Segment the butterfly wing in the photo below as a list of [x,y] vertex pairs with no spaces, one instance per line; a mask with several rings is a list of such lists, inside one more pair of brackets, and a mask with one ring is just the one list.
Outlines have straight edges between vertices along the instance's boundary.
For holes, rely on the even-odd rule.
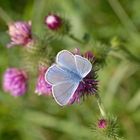
[[79,83],[75,83],[71,80],[68,81],[59,83],[59,84],[53,86],[52,89],[52,93],[54,98],[58,104],[62,106],[67,104],[74,94],[76,90],[78,87]]
[[79,73],[82,78],[83,78],[91,71],[92,67],[92,66],[91,62],[87,59],[79,55],[75,55],[75,59],[78,73]]
[[62,106],[67,104],[75,92],[78,87],[79,83],[79,81],[74,81],[73,78],[74,80],[74,76],[73,74],[68,72],[68,71],[63,70],[61,67],[56,64],[55,64],[51,66],[47,71],[45,75],[45,80],[52,85],[52,93],[54,98],[58,104]]
[[58,82],[63,82],[69,80],[70,80],[70,74],[69,73],[65,71],[60,67],[56,64],[55,64],[50,67],[48,69],[45,75],[45,79],[49,84],[54,85],[60,83]]
[[77,73],[77,69],[75,60],[75,56],[70,52],[66,50],[64,50],[60,51],[57,55],[56,59],[56,63],[64,68],[65,68],[73,72]]

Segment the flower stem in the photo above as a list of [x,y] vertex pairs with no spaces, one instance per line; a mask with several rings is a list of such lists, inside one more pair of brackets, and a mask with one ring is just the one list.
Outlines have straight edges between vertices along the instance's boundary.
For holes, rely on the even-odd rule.
[[77,42],[81,44],[84,44],[84,42],[76,37],[72,34],[68,34],[68,37]]
[[0,7],[0,16],[1,18],[7,25],[13,21],[6,12],[5,10]]
[[106,115],[103,104],[102,103],[101,99],[99,95],[100,94],[95,94],[96,100],[97,98],[97,103],[101,114],[102,116],[102,117],[106,118]]

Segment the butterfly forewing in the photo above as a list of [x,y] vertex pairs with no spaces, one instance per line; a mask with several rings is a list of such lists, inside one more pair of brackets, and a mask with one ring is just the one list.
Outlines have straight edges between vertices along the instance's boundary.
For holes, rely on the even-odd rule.
[[74,55],[70,52],[66,50],[62,50],[64,51],[59,52],[56,59],[56,63],[61,66],[69,70],[70,71],[77,73],[77,69]]
[[69,78],[71,77],[69,73],[65,71],[60,67],[56,64],[52,65],[47,71],[45,77],[46,81],[52,85],[57,84],[60,82],[63,82],[71,79]]
[[83,78],[91,71],[92,67],[92,65],[89,60],[85,58],[78,55],[75,55],[75,59],[78,73],[79,73],[82,78]]

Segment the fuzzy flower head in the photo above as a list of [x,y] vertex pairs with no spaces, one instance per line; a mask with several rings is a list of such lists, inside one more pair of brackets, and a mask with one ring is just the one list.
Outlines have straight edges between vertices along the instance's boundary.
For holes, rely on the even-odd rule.
[[56,30],[60,28],[62,24],[62,20],[58,15],[54,14],[48,14],[50,15],[46,16],[45,21],[45,23],[50,30]]
[[36,93],[39,95],[51,95],[52,86],[45,81],[45,73],[47,70],[47,68],[42,66],[43,67],[40,67],[39,71],[39,75],[37,81],[35,92]]
[[3,78],[3,88],[5,92],[9,92],[11,95],[17,97],[15,96],[19,96],[24,95],[27,90],[27,75],[25,71],[15,68],[8,68],[5,72]]
[[9,26],[9,30],[8,32],[10,36],[11,40],[11,43],[7,46],[10,47],[11,47],[15,45],[21,45],[25,46],[30,42],[32,41],[31,28],[31,24],[32,23],[28,22],[16,21],[18,22],[10,23]]

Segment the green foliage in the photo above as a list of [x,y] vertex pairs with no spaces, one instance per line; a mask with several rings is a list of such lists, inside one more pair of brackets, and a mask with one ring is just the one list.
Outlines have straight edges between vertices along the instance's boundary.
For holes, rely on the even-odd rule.
[[[98,62],[104,66],[99,72],[98,77],[99,81],[99,91],[106,109],[109,112],[118,116],[117,124],[118,122],[120,124],[121,128],[118,134],[128,140],[139,140],[140,122],[140,113],[139,108],[140,104],[140,100],[139,96],[140,92],[139,86],[140,80],[140,76],[139,72],[140,68],[139,58],[140,54],[140,19],[139,0],[125,0],[121,1],[117,0],[80,0],[82,1],[74,0],[61,0],[61,2],[57,0],[0,0],[0,75],[1,79],[0,90],[0,139],[3,140],[71,140],[91,140],[96,138],[91,128],[91,124],[96,123],[96,112],[99,112],[94,96],[89,97],[82,103],[62,108],[57,105],[51,97],[37,96],[34,92],[36,80],[35,77],[37,71],[35,70],[40,62],[46,65],[50,65],[54,61],[54,57],[59,50],[64,49],[69,49],[80,48],[82,52],[90,50],[95,53]],[[22,67],[27,69],[31,72],[36,73],[30,76],[31,82],[29,91],[26,96],[15,98],[11,97],[8,93],[4,93],[2,89],[2,75],[6,68],[11,66],[14,67]],[[33,30],[36,34],[34,37],[38,43],[34,48],[30,48],[27,50],[19,47],[13,48],[7,50],[5,46],[9,41],[7,33],[7,22],[17,20],[29,20],[32,19]],[[48,13],[53,11],[65,16],[70,22],[71,28],[70,37],[74,39],[83,39],[81,44],[72,40],[65,36],[60,38],[56,35],[52,34],[48,36],[49,33],[44,25],[44,18]],[[116,125],[116,119],[109,119],[110,126],[106,131],[115,133],[114,132]],[[39,50],[45,47],[45,51],[41,51]],[[112,137],[112,134],[107,135]]]

